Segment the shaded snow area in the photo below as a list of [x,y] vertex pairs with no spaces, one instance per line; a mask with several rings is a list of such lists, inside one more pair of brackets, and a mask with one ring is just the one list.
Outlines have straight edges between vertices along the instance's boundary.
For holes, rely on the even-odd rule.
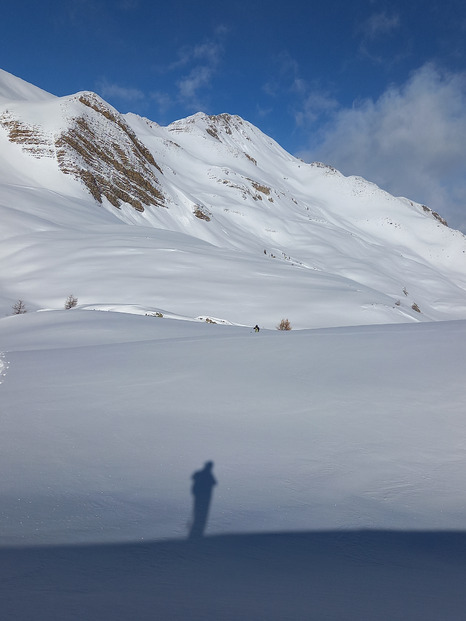
[[5,618],[24,619],[115,621],[164,619],[197,621],[212,620],[238,621],[242,619],[281,621],[285,619],[304,621],[309,619],[342,621],[374,619],[386,621],[426,620],[463,620],[466,606],[465,581],[466,538],[464,533],[443,532],[359,531],[309,531],[302,533],[283,533],[208,537],[198,544],[176,541],[72,547],[68,546],[6,550],[0,551],[0,570],[9,580],[2,586],[2,607]]
[[[350,327],[282,332],[216,325],[118,313],[74,309],[17,315],[0,319],[0,341],[2,353],[0,483],[0,595],[4,618],[19,620],[215,619],[458,620],[465,618],[466,541],[465,525],[466,451],[464,321]],[[187,539],[191,510],[190,476],[208,460],[214,460],[215,486],[205,538],[195,542]]]

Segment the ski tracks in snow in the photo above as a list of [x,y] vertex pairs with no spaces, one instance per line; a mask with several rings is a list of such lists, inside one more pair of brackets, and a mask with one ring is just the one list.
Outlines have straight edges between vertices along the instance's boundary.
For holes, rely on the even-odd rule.
[[0,351],[0,384],[3,383],[7,371],[9,367],[9,363],[10,362],[5,359],[5,353]]

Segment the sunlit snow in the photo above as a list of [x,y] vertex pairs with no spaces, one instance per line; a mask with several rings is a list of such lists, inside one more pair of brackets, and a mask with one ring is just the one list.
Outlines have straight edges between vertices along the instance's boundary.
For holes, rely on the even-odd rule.
[[[466,301],[465,238],[418,205],[390,196],[362,179],[345,177],[325,167],[303,165],[246,122],[234,118],[219,140],[205,131],[213,120],[201,114],[163,128],[131,114],[124,118],[160,162],[168,205],[138,213],[130,205],[97,204],[78,181],[58,170],[54,157],[33,158],[0,129],[0,404],[0,596],[5,619],[113,620],[119,619],[355,619],[418,620],[461,619],[465,608],[466,549],[465,522],[466,457],[465,380]],[[75,107],[0,71],[0,111],[19,112],[48,132],[58,131]],[[204,540],[186,542],[191,516],[190,476],[211,459],[217,481]],[[192,206],[201,203],[212,215],[210,222],[192,216]],[[254,199],[251,178],[273,192]],[[12,305],[20,298],[29,312],[12,316]],[[71,293],[79,299],[77,307],[65,311],[64,302]],[[275,326],[286,316],[294,330],[278,331]]]

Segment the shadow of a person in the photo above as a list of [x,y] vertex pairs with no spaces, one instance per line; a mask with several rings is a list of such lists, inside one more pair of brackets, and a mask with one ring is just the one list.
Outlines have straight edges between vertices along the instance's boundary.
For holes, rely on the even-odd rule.
[[213,461],[207,461],[203,469],[193,473],[192,478],[193,482],[191,490],[192,491],[194,504],[193,509],[193,517],[189,535],[189,539],[196,539],[202,537],[206,528],[213,487],[218,483],[212,473]]

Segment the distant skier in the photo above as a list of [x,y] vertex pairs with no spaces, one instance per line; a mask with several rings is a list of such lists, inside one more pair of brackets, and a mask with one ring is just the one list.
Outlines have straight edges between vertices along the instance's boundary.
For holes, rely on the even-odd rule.
[[260,330],[259,326],[256,324],[253,329],[254,329],[254,330],[257,334]]
[[206,527],[213,487],[218,483],[212,473],[213,463],[212,461],[205,462],[204,469],[194,472],[192,476],[193,482],[191,490],[194,497],[193,519],[189,535],[190,539],[202,538]]

